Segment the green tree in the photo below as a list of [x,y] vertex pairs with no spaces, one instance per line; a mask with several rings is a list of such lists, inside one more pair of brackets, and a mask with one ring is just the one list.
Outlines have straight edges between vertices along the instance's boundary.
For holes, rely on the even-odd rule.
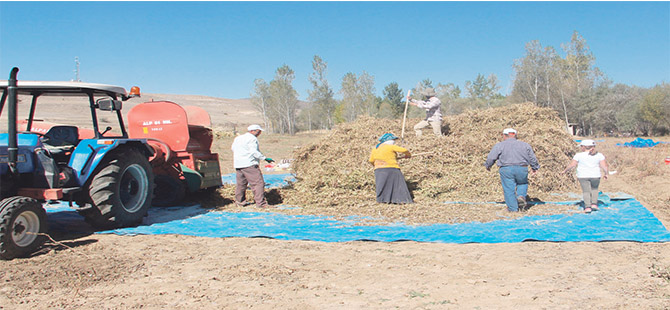
[[480,107],[485,105],[490,108],[493,100],[500,97],[499,91],[500,89],[497,78],[494,74],[490,74],[488,78],[479,73],[474,81],[466,81],[465,86],[467,93],[472,105],[475,107]]
[[271,131],[272,129],[270,126],[270,114],[273,109],[269,106],[272,102],[268,83],[261,79],[255,79],[254,82],[254,91],[251,95],[251,101],[254,106],[256,110],[260,112],[262,116],[265,128],[270,128]]
[[315,55],[312,62],[313,72],[310,76],[309,80],[312,86],[312,90],[308,91],[308,100],[311,104],[311,107],[308,112],[310,115],[308,119],[310,129],[313,122],[316,122],[320,128],[327,129],[331,129],[334,124],[334,113],[337,102],[334,98],[334,93],[330,86],[326,78],[327,64],[317,55]]
[[541,105],[539,99],[541,97],[540,90],[545,86],[545,82],[543,79],[542,70],[543,56],[541,44],[536,40],[527,43],[525,47],[526,52],[525,57],[514,61],[513,67],[515,70],[515,77],[512,95],[518,101],[532,102],[536,105]]
[[356,119],[357,116],[361,113],[361,109],[362,103],[360,98],[358,94],[357,79],[356,75],[348,71],[342,79],[341,89],[342,99],[341,106],[342,104],[341,115],[344,121],[350,122]]
[[526,44],[526,52],[525,57],[514,61],[515,77],[511,96],[513,101],[518,102],[530,101],[539,106],[551,107],[560,113],[565,120],[566,124],[578,123],[584,128],[592,126],[586,123],[592,116],[584,111],[598,111],[598,105],[607,92],[603,90],[608,82],[598,68],[594,66],[595,62],[595,57],[588,47],[586,41],[576,30],[572,35],[570,43],[560,44],[565,53],[565,58],[561,58],[552,46],[544,48],[538,41],[532,41]]
[[298,103],[298,95],[292,85],[292,83],[295,78],[294,71],[286,64],[276,70],[274,79],[270,83],[270,94],[273,102],[272,106],[275,110],[273,114],[275,116],[274,123],[277,124],[274,129],[281,133],[295,134],[296,130],[295,122]]
[[383,102],[387,104],[391,112],[391,116],[394,117],[402,116],[404,112],[405,104],[405,97],[397,82],[392,82],[385,87],[383,91]]
[[345,121],[353,121],[360,115],[367,115],[371,116],[375,114],[377,105],[377,99],[374,93],[374,77],[364,71],[359,77],[350,72],[345,75],[342,80],[342,86],[340,91],[343,97],[341,104],[342,106],[342,116]]
[[412,99],[423,100],[424,100],[423,95],[425,89],[430,88],[435,88],[432,81],[428,78],[427,78],[417,83],[417,84],[411,91],[411,95],[410,95]]
[[579,94],[583,89],[591,87],[593,82],[593,66],[595,62],[595,57],[590,50],[586,41],[577,31],[574,31],[570,42],[560,46],[566,51],[566,56],[563,63],[564,69],[569,81],[573,85],[575,94]]
[[639,111],[642,120],[649,123],[650,127],[650,133],[660,135],[667,134],[670,130],[670,84],[663,83],[665,84],[658,85],[648,91],[644,96],[641,103]]
[[442,103],[442,107],[441,112],[445,115],[453,115],[458,114],[463,112],[464,105],[459,103],[461,92],[459,87],[452,83],[443,84],[439,82],[435,89],[438,97]]

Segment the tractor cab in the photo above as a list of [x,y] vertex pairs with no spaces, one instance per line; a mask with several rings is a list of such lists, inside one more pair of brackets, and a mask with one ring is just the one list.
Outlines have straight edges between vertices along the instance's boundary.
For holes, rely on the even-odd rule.
[[[12,68],[9,80],[0,80],[0,118],[7,131],[0,134],[0,218],[7,219],[0,222],[0,259],[9,259],[29,254],[44,241],[44,236],[35,233],[44,233],[46,217],[42,204],[47,201],[65,201],[82,215],[88,223],[97,228],[109,228],[131,226],[140,224],[152,203],[154,184],[154,175],[148,160],[155,153],[145,139],[132,139],[128,137],[122,113],[123,101],[139,95],[139,88],[133,87],[129,95],[123,87],[101,84],[74,82],[39,81],[21,81],[17,80],[18,68]],[[91,124],[89,129],[79,128],[79,124]]]
[[[61,199],[63,195],[84,184],[79,175],[75,175],[70,166],[76,148],[83,139],[124,139],[128,138],[121,112],[123,106],[122,101],[139,95],[139,89],[135,87],[135,93],[127,94],[124,88],[110,85],[76,82],[36,81],[18,81],[15,90],[18,99],[15,105],[7,104],[9,81],[0,81],[0,90],[2,94],[0,101],[0,117],[6,116],[10,126],[15,124],[19,139],[17,145],[19,152],[31,153],[35,160],[18,161],[16,166],[32,171],[30,177],[20,173],[13,184],[25,189],[30,188],[29,193],[24,189],[22,193],[40,199]],[[66,100],[78,103],[87,108],[82,109],[88,116],[61,110],[56,106]],[[10,133],[2,133],[0,137],[0,159],[4,163],[8,162]],[[87,120],[93,129],[81,129],[72,123],[73,120],[79,123]],[[2,187],[3,196],[8,196],[11,189],[7,186]],[[8,177],[4,172],[9,166],[2,165],[3,177]],[[101,118],[107,126],[101,126]],[[44,191],[34,189],[44,187]],[[39,109],[50,104],[51,107]]]

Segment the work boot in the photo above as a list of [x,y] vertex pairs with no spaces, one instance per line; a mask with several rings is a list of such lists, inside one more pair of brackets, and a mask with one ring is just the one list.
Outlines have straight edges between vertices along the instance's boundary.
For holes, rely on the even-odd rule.
[[526,199],[524,196],[519,196],[517,197],[518,207],[519,211],[525,211],[527,206]]
[[247,201],[239,202],[235,201],[236,206],[240,207],[244,207],[249,205],[252,203]]

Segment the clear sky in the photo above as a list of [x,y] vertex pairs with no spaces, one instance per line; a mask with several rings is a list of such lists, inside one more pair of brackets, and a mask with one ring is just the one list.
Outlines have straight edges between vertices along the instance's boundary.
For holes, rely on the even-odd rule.
[[662,82],[670,82],[670,2],[521,2],[0,2],[0,76],[7,76],[14,65],[20,68],[19,80],[71,80],[75,78],[75,56],[79,59],[81,81],[129,86],[138,85],[146,93],[203,95],[233,99],[250,97],[256,77],[271,81],[276,69],[286,63],[295,71],[294,87],[302,100],[307,99],[312,57],[317,54],[328,63],[327,77],[332,88],[338,93],[343,75],[350,72],[360,75],[364,71],[374,76],[377,95],[390,83],[395,82],[406,91],[427,77],[435,83],[453,83],[461,87],[479,74],[495,74],[501,83],[503,94],[509,94],[514,73],[513,60],[525,57],[525,43],[536,39],[544,46],[553,46],[562,55],[561,43],[568,43],[575,29],[585,39],[596,58],[596,65],[615,83],[651,87]]

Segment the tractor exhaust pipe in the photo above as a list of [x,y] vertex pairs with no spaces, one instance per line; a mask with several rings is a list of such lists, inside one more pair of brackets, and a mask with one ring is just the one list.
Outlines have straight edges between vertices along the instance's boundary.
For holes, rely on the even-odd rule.
[[17,75],[20,68],[14,67],[10,73],[7,90],[8,94],[8,164],[10,172],[15,175],[18,174],[17,163],[18,150],[17,133]]

